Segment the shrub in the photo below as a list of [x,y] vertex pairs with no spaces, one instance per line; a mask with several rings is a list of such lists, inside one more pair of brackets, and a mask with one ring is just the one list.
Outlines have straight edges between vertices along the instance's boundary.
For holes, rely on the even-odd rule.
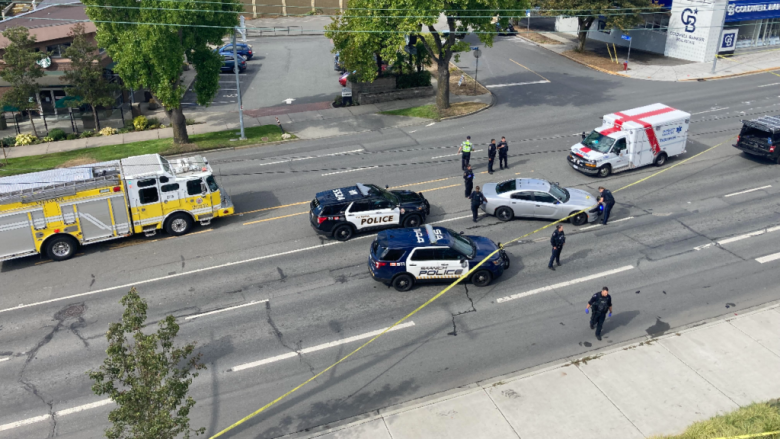
[[193,125],[198,123],[193,119],[189,118],[188,118],[186,120],[186,125]]
[[48,136],[49,137],[53,139],[53,141],[58,141],[63,140],[66,138],[66,134],[62,129],[56,128],[49,131]]
[[83,138],[89,138],[94,136],[96,134],[92,131],[87,130],[82,133],[81,133],[80,137]]
[[74,140],[79,138],[79,135],[75,133],[69,133],[66,135],[66,139],[69,140]]
[[431,73],[426,70],[410,74],[405,74],[397,76],[396,87],[402,89],[417,87],[425,87],[431,85]]
[[140,131],[146,130],[149,124],[148,120],[145,116],[141,115],[133,119],[133,126],[135,130]]
[[16,140],[15,136],[11,136],[0,139],[0,144],[5,147],[10,147],[15,146]]
[[160,123],[158,119],[154,117],[148,119],[148,123],[150,126],[153,125],[159,125]]
[[55,141],[52,137],[48,136],[46,136],[42,138],[41,141],[45,143],[47,142],[51,142]]
[[104,136],[108,136],[112,135],[117,134],[117,129],[110,127],[105,127],[99,131],[100,135]]
[[15,146],[21,146],[30,145],[36,142],[38,139],[37,137],[31,134],[20,134],[16,136],[15,141]]

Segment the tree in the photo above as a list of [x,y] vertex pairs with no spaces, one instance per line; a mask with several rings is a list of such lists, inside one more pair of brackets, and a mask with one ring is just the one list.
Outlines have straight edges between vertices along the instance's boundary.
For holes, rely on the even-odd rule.
[[[346,50],[361,51],[364,64],[366,58],[365,47],[375,49],[379,46],[373,41],[381,40],[384,47],[380,50],[383,58],[392,59],[400,48],[406,44],[405,37],[410,34],[430,33],[429,38],[422,38],[423,44],[437,68],[438,89],[437,94],[437,109],[441,111],[449,108],[449,92],[450,62],[460,42],[455,38],[456,34],[473,31],[486,46],[491,47],[496,30],[491,20],[504,9],[523,9],[529,3],[525,0],[352,0],[344,15],[335,20],[328,29],[328,35],[333,37],[335,45],[340,37],[355,43]],[[435,29],[438,18],[443,14],[446,18],[446,29]],[[502,26],[507,24],[508,18],[501,18]]]
[[199,363],[202,354],[193,355],[194,344],[188,344],[181,348],[174,348],[174,340],[180,328],[172,314],[160,321],[158,332],[148,335],[142,332],[147,315],[147,304],[133,288],[119,301],[125,308],[121,322],[111,324],[107,333],[108,346],[107,357],[98,371],[91,371],[87,373],[94,382],[92,389],[97,395],[107,395],[119,406],[110,412],[109,419],[113,425],[104,432],[109,439],[173,439],[181,434],[188,439],[192,430],[198,435],[205,432],[205,428],[190,430],[188,414],[196,402],[187,394],[193,378],[199,375],[192,370],[205,369],[205,365]]
[[577,18],[579,27],[577,51],[582,52],[584,49],[588,31],[595,20],[601,16],[605,17],[605,29],[617,28],[623,30],[631,28],[642,21],[641,13],[651,13],[660,11],[660,6],[652,0],[542,0],[541,9],[546,10],[545,15],[556,16],[568,16]]
[[100,63],[101,57],[96,46],[87,40],[84,31],[84,24],[78,23],[71,30],[70,35],[73,39],[71,46],[66,49],[65,56],[71,60],[70,69],[66,71],[61,80],[71,86],[65,89],[67,95],[79,98],[67,102],[69,107],[79,107],[86,103],[91,105],[95,126],[99,128],[96,106],[113,105],[114,101],[112,94],[118,88],[113,84],[109,83],[103,75]]
[[98,42],[109,54],[117,64],[114,70],[128,87],[135,89],[148,88],[164,108],[173,128],[174,144],[190,143],[186,128],[186,119],[182,111],[181,100],[186,90],[182,86],[180,79],[185,58],[193,63],[197,73],[194,84],[198,105],[208,106],[217,92],[222,57],[210,47],[222,45],[222,38],[238,24],[238,16],[243,6],[236,0],[225,0],[217,2],[200,2],[160,0],[83,0],[88,17],[96,23]]
[[[36,80],[44,76],[44,71],[36,62],[44,57],[45,53],[35,52],[36,37],[30,35],[28,29],[24,27],[12,27],[3,31],[3,36],[10,41],[3,56],[4,67],[0,72],[0,77],[11,85],[11,90],[2,96],[2,104],[17,108],[20,112],[33,110],[37,108],[37,102],[34,98],[39,92],[40,88]],[[31,114],[30,119],[34,133],[37,137],[37,131]]]

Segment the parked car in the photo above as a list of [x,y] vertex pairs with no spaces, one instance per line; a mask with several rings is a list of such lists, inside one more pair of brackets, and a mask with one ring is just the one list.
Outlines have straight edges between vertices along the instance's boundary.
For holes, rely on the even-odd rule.
[[[234,63],[233,54],[221,53],[223,60],[223,64],[221,68],[221,72],[234,72]],[[238,54],[239,62],[239,72],[245,71],[247,66],[245,58]]]
[[[455,34],[455,38],[461,40],[465,38],[467,34],[467,32],[456,32]],[[448,30],[444,30],[442,31],[441,32],[442,38],[446,39],[449,35],[450,31]]]
[[343,67],[340,62],[340,54],[337,52],[334,57],[334,70],[339,72],[342,73],[345,71]]
[[[236,52],[247,60],[251,60],[253,56],[252,46],[245,43],[236,43]],[[219,53],[233,54],[233,48],[232,43],[229,43],[219,48]]]
[[500,36],[508,36],[517,35],[517,31],[516,30],[512,24],[508,24],[502,28],[500,22],[496,22],[495,25],[497,34]]

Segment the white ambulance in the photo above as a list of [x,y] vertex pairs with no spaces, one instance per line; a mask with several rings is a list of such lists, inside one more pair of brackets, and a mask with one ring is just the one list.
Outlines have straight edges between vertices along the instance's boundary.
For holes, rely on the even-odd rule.
[[571,147],[571,151],[568,157],[569,164],[576,170],[588,174],[606,177],[611,174],[652,164],[662,166],[668,158],[685,153],[690,117],[689,113],[658,103],[604,116],[602,126],[596,129],[581,142]]

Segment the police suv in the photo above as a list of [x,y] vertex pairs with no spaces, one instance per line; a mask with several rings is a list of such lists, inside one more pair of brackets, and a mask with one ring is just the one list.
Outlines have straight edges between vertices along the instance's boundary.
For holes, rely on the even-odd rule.
[[[373,279],[392,286],[398,291],[409,291],[415,282],[422,281],[454,280],[466,273],[480,261],[500,247],[488,238],[476,236],[466,236],[445,228],[426,225],[424,228],[406,228],[379,232],[371,245],[368,266]],[[502,248],[474,272],[467,280],[480,287],[486,286],[494,279],[498,278],[510,264],[509,257]]]
[[421,193],[397,190],[389,191],[375,185],[358,183],[354,186],[319,192],[310,204],[310,224],[319,233],[332,236],[341,241],[349,240],[356,232],[400,226],[407,227],[416,227],[422,224],[430,212],[430,204]]

